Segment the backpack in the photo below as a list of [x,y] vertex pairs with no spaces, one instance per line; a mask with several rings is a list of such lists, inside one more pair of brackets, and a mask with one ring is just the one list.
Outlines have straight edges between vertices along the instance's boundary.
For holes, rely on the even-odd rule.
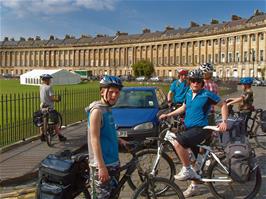
[[69,199],[74,198],[75,194],[80,192],[85,185],[88,179],[83,176],[89,176],[89,171],[88,164],[86,156],[82,155],[78,158],[73,159],[71,152],[65,151],[59,154],[51,154],[46,157],[41,163],[39,169],[37,188],[37,199],[44,199],[48,198],[55,199]]
[[228,123],[229,129],[228,140],[224,143],[226,144],[225,149],[226,160],[229,170],[230,177],[235,181],[241,183],[242,183],[246,182],[250,180],[256,165],[255,153],[250,144],[247,137],[246,136],[245,123],[243,119],[239,118],[234,118],[236,119],[229,119]]
[[33,122],[36,127],[41,127],[43,124],[43,115],[41,110],[39,110],[33,113]]
[[263,132],[266,132],[266,110],[265,110],[261,112],[261,127]]

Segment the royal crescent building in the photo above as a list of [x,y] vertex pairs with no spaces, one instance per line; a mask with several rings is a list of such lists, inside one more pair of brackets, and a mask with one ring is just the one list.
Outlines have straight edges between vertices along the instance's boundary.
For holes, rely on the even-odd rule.
[[246,19],[233,15],[230,21],[222,22],[212,19],[210,23],[201,25],[191,21],[189,28],[175,28],[168,26],[162,31],[151,32],[147,27],[140,34],[130,34],[118,31],[115,36],[101,35],[93,36],[83,35],[79,38],[68,35],[63,39],[58,39],[51,35],[49,39],[42,39],[38,36],[35,38],[22,38],[18,41],[11,38],[6,37],[0,43],[0,74],[7,73],[14,75],[19,75],[24,73],[33,69],[54,69],[63,68],[71,71],[80,69],[91,71],[92,75],[101,75],[105,74],[120,75],[125,75],[132,74],[132,65],[140,60],[148,60],[153,63],[155,70],[155,75],[160,76],[175,76],[178,68],[183,68],[192,69],[204,62],[208,62],[213,64],[215,68],[215,75],[222,78],[236,78],[248,76],[262,78],[266,78],[266,14],[256,10],[252,16]]

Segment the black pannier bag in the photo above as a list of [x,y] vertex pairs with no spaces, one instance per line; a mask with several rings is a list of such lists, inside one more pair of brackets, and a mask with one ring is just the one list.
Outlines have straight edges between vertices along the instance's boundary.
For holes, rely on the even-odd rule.
[[229,173],[231,178],[236,182],[243,183],[250,180],[254,171],[256,164],[255,152],[251,147],[250,143],[248,142],[247,133],[245,129],[245,121],[241,118],[228,118],[227,123],[229,131],[221,134],[221,144],[225,147],[226,161],[229,168]]
[[41,127],[43,124],[43,115],[41,110],[39,110],[33,113],[33,122],[36,127]]
[[263,132],[266,132],[266,110],[265,110],[261,112],[261,127]]
[[82,189],[87,179],[83,175],[89,176],[88,162],[87,161],[86,156],[82,156],[78,159],[73,159],[70,152],[64,152],[58,155],[51,154],[46,157],[41,163],[39,169],[38,183],[37,192],[37,198],[42,199],[50,198],[55,199],[59,198],[62,199],[68,199],[73,198],[73,194]]

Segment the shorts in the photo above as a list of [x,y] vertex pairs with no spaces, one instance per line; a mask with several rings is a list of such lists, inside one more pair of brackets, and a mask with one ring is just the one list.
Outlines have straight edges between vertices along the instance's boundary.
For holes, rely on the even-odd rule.
[[109,173],[110,179],[107,181],[103,183],[98,179],[98,169],[94,167],[90,167],[91,172],[90,175],[92,191],[91,192],[91,198],[94,199],[109,199],[112,191],[114,189],[117,187],[120,175],[120,167],[119,165],[117,166],[108,166],[107,169]]
[[190,148],[193,152],[196,158],[199,150],[199,147],[196,146],[210,139],[211,137],[211,131],[204,129],[202,128],[204,127],[193,127],[188,129],[184,132],[180,134],[177,134],[177,138],[176,139],[180,145],[181,145],[185,148]]

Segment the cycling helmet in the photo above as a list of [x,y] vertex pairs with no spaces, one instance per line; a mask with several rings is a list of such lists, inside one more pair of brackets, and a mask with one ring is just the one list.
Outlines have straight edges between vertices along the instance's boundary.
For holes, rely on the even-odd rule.
[[54,78],[49,74],[44,74],[39,77],[42,79],[42,80]]
[[188,70],[183,69],[179,69],[177,70],[179,75],[187,75],[188,74]]
[[253,78],[249,77],[244,77],[240,79],[240,84],[247,85],[251,85],[253,82]]
[[103,77],[100,82],[100,88],[104,88],[115,87],[121,89],[123,86],[122,81],[120,80],[121,79],[115,76],[110,76],[106,75],[104,76]]
[[199,69],[204,73],[208,73],[209,72],[210,73],[214,71],[214,68],[212,64],[208,63],[203,63],[205,64],[200,65]]
[[188,77],[191,79],[203,79],[203,74],[202,70],[198,69],[193,69],[193,70],[189,72]]

